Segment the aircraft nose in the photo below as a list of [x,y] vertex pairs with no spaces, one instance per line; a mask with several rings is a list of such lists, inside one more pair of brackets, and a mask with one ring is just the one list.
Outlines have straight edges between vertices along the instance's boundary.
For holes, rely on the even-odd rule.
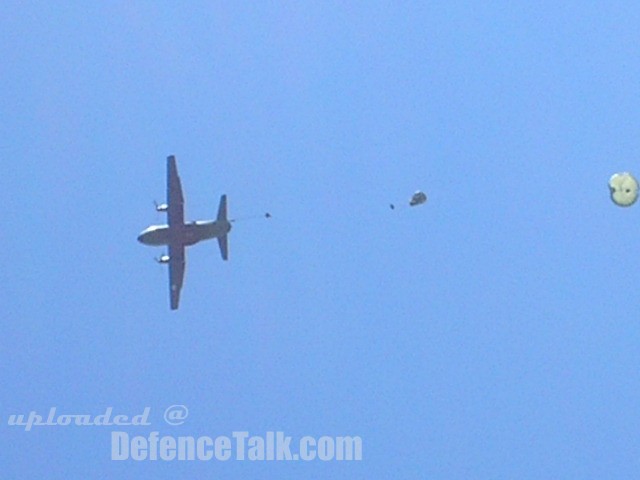
[[144,243],[144,233],[140,233],[137,237],[138,242],[143,243]]

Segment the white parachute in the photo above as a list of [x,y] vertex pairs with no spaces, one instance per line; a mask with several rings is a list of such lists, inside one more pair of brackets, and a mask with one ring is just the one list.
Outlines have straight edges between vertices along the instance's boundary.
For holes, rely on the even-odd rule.
[[634,204],[638,197],[639,184],[632,174],[626,172],[614,174],[609,181],[609,187],[612,201],[617,205],[623,207],[628,207]]

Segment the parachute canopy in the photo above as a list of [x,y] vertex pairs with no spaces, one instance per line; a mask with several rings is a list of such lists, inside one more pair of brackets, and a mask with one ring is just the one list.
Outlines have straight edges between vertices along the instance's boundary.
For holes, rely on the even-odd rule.
[[[409,204],[411,207],[423,204],[427,201],[427,197],[425,193],[419,190],[414,193],[410,199]],[[390,207],[392,210],[396,208],[396,204],[390,204]]]
[[612,201],[617,205],[623,207],[627,207],[632,205],[637,201],[639,186],[638,181],[628,172],[614,174],[609,181],[609,187]]
[[422,204],[426,202],[427,201],[427,197],[425,193],[421,191],[416,191],[411,198],[410,202],[409,203],[410,206],[414,206]]

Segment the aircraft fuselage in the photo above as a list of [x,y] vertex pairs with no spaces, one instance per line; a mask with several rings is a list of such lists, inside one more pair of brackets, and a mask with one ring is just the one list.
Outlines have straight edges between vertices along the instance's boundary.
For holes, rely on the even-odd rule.
[[173,244],[181,244],[186,246],[193,245],[201,241],[224,236],[231,230],[231,224],[227,221],[215,221],[196,221],[177,226],[170,227],[167,225],[153,225],[142,231],[138,237],[138,241],[146,245],[157,246]]

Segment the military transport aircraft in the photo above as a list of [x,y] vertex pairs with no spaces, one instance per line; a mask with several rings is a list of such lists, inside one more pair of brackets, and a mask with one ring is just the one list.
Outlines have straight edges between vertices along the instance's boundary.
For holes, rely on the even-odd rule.
[[175,311],[178,307],[185,269],[185,248],[207,239],[217,238],[223,260],[228,260],[228,244],[227,235],[231,228],[231,224],[227,218],[227,199],[225,194],[221,196],[216,220],[184,223],[184,201],[180,179],[178,175],[175,157],[170,155],[167,159],[167,204],[156,204],[156,210],[167,213],[168,221],[165,225],[152,225],[140,233],[138,239],[142,244],[155,246],[168,245],[168,253],[155,260],[162,264],[168,264],[169,268],[170,300],[171,309]]

